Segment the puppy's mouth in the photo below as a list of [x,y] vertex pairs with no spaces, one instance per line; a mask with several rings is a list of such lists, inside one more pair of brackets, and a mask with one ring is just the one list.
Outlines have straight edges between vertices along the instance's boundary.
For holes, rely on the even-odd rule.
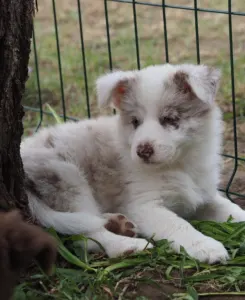
[[147,158],[149,159],[141,159],[140,163],[143,165],[151,167],[151,166],[158,167],[166,167],[172,165],[172,160],[166,161],[168,160],[158,160],[151,158]]
[[160,162],[152,160],[151,158],[144,158],[146,159],[142,159],[141,161],[143,164],[150,165],[157,165],[162,164]]

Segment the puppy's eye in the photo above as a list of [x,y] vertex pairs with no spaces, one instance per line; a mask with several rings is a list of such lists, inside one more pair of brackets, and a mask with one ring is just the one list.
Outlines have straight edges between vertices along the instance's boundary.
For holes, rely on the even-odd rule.
[[136,129],[140,124],[139,118],[138,120],[136,117],[132,117],[131,122],[134,128]]
[[168,117],[161,117],[159,120],[160,124],[163,126],[165,126],[170,125],[175,127],[176,128],[180,127],[179,126],[179,119],[178,117],[174,118]]

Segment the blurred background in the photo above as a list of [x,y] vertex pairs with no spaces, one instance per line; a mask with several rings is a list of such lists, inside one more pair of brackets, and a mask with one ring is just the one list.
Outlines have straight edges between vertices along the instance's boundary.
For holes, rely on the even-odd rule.
[[245,199],[245,39],[245,1],[239,0],[140,0],[40,0],[38,4],[38,11],[35,18],[35,27],[29,69],[29,79],[27,83],[24,101],[26,112],[24,123],[25,129],[25,135],[29,135],[39,128],[56,122],[47,105],[66,119],[93,117],[98,115],[94,83],[97,77],[113,68],[124,70],[142,68],[151,64],[174,63],[203,63],[221,68],[223,74],[221,86],[217,99],[223,112],[225,124],[224,140],[224,168],[221,187],[229,197],[239,202]]

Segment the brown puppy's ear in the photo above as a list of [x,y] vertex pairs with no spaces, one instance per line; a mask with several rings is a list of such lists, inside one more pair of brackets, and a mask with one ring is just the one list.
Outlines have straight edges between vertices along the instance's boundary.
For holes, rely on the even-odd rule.
[[8,219],[9,225],[11,224],[8,234],[7,239],[9,251],[9,258],[12,270],[19,271],[24,269],[28,267],[32,260],[36,260],[40,265],[43,270],[50,275],[51,270],[56,258],[57,246],[54,238],[37,226],[29,224],[23,221],[19,213],[14,212],[10,212],[8,215]]
[[211,105],[215,100],[216,94],[218,90],[221,76],[221,73],[219,69],[212,68],[205,65],[192,65],[184,64],[180,65],[178,70],[173,77],[173,81],[176,85],[179,92],[183,94],[190,95],[194,95],[206,104]]

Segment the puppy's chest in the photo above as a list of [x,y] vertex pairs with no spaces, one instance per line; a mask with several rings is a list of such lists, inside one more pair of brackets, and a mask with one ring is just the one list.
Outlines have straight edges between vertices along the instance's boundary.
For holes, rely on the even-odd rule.
[[[178,215],[184,218],[191,218],[195,213],[197,209],[203,202],[203,200],[201,196],[196,194],[196,196],[192,197],[192,195],[188,196],[188,193],[184,193],[179,189],[176,188],[175,191],[170,190],[166,189],[160,191],[160,193],[161,205],[174,212]],[[195,194],[193,191],[190,193]]]
[[130,189],[133,197],[140,198],[144,201],[157,201],[158,204],[165,207],[174,212],[180,216],[185,218],[189,218],[193,216],[199,206],[203,204],[206,200],[205,192],[201,186],[196,183],[188,174],[182,171],[173,171],[169,172],[159,173],[148,175],[144,174],[141,182],[134,182]]
[[192,199],[182,197],[181,193],[177,196],[167,198],[163,195],[161,199],[162,201],[162,205],[170,210],[174,212],[179,216],[186,219],[192,218],[194,215],[198,207],[201,203],[201,201],[197,202],[192,201]]
[[177,180],[172,182],[168,184],[164,184],[160,192],[161,196],[162,203],[165,207],[174,212],[178,215],[184,218],[192,218],[195,214],[198,207],[204,204],[205,200],[205,193],[202,188],[194,183],[188,176],[185,180]]

